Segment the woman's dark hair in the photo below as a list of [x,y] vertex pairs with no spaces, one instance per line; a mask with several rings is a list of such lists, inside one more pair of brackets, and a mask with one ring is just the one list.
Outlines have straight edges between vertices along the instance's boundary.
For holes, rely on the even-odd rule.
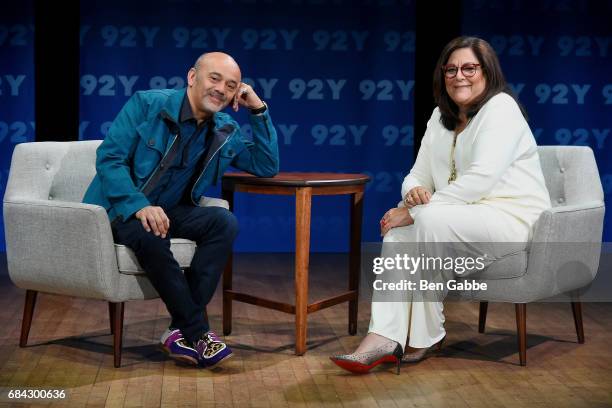
[[447,44],[443,50],[436,65],[433,77],[433,83],[434,99],[441,112],[441,121],[444,127],[449,130],[454,130],[459,123],[459,108],[452,100],[446,91],[445,78],[442,67],[447,63],[450,56],[455,50],[469,47],[477,58],[486,81],[485,88],[483,92],[468,108],[466,113],[468,120],[476,114],[489,99],[501,92],[507,93],[517,101],[523,115],[527,119],[526,112],[517,99],[508,85],[502,72],[498,58],[494,50],[489,43],[482,39],[475,37],[462,36],[454,39]]

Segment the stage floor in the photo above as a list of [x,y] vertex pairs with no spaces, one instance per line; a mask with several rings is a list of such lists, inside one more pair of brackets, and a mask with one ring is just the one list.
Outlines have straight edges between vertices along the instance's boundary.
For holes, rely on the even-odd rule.
[[[518,357],[514,306],[510,304],[489,304],[486,333],[478,334],[478,304],[450,302],[445,306],[447,339],[441,352],[418,364],[402,366],[401,376],[396,376],[391,365],[380,367],[368,375],[352,375],[341,370],[328,359],[331,354],[353,351],[367,330],[370,313],[367,301],[360,302],[358,336],[349,336],[347,330],[347,303],[308,315],[308,353],[298,358],[293,351],[294,316],[241,303],[234,303],[233,333],[225,339],[234,350],[234,357],[215,370],[204,370],[180,365],[165,357],[156,347],[160,335],[170,322],[162,301],[127,302],[125,311],[123,361],[120,369],[114,369],[106,302],[39,294],[27,348],[18,348],[24,291],[13,286],[5,274],[0,274],[0,406],[10,406],[7,391],[25,389],[65,390],[65,400],[45,400],[49,405],[65,407],[250,406],[470,407],[612,407],[612,303],[583,304],[586,344],[577,344],[571,308],[568,304],[528,304],[527,309],[527,367],[518,365]],[[291,301],[293,294],[292,254],[236,254],[233,287],[283,301]],[[313,254],[311,258],[310,300],[327,297],[347,288],[347,263],[344,254]],[[208,310],[212,329],[221,333],[221,294],[219,288]],[[37,406],[42,402],[21,400]]]

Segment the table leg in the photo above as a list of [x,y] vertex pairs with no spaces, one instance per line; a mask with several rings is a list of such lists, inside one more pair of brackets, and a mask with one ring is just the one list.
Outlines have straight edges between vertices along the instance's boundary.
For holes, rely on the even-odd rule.
[[348,331],[350,335],[355,335],[357,331],[358,307],[358,298],[361,255],[361,243],[363,202],[364,192],[363,191],[351,194],[350,223],[350,236],[349,269],[349,290],[354,290],[358,293],[355,299],[349,301],[349,306]]
[[[224,270],[222,287],[223,311],[223,334],[227,335],[231,334],[232,328],[232,298],[225,292],[232,289],[233,273],[233,254],[230,254],[229,258]],[[233,212],[234,191],[227,189],[222,189],[222,198],[228,201],[229,205],[229,210]]]
[[296,188],[296,240],[295,263],[295,290],[296,294],[295,307],[295,320],[296,338],[295,355],[303,355],[306,351],[307,316],[308,296],[308,276],[309,262],[310,240],[311,207],[312,191],[312,187]]

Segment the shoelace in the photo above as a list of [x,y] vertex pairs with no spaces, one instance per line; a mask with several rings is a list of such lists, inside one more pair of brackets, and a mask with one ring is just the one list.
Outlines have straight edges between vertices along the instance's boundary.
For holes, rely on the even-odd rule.
[[204,343],[204,349],[202,353],[204,358],[209,358],[215,355],[226,347],[225,345],[214,333],[208,332],[201,339]]
[[222,342],[221,341],[221,340],[214,332],[210,331],[206,333],[205,336],[210,339],[210,341]]

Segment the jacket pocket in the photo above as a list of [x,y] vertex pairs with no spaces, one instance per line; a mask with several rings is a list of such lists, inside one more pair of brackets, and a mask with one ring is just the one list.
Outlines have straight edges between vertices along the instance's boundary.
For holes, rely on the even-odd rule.
[[133,174],[137,182],[142,182],[148,178],[157,166],[163,155],[163,141],[161,137],[156,136],[151,132],[147,132],[150,130],[147,121],[136,128],[139,136],[139,141],[134,153],[132,166],[133,170]]
[[206,178],[210,180],[214,186],[216,185],[223,175],[223,174],[227,168],[231,163],[235,156],[235,153],[232,148],[231,150],[225,150],[220,152],[214,157],[212,157],[210,162],[206,171]]

